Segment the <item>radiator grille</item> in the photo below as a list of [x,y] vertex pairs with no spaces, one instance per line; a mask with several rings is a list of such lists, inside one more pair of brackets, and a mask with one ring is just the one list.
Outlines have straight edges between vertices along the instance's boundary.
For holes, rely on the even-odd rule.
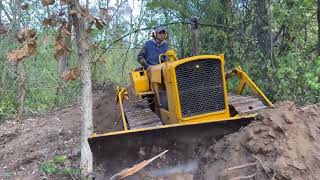
[[193,61],[180,65],[176,67],[176,73],[178,89],[181,110],[183,118],[204,114],[212,112],[221,111],[225,109],[224,95],[223,90],[224,92],[223,83],[221,69],[221,62],[218,60],[207,59],[205,60],[201,60]]

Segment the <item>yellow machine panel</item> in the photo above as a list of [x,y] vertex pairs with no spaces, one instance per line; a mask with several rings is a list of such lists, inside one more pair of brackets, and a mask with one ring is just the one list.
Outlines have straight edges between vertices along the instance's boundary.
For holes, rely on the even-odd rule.
[[151,90],[150,88],[148,74],[146,70],[133,70],[130,74],[131,80],[133,87],[135,93],[137,94],[141,93],[148,92]]

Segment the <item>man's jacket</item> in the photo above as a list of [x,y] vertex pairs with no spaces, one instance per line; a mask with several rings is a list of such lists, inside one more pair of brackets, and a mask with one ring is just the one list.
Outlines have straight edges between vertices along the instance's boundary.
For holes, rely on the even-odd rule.
[[[151,65],[155,65],[159,64],[159,55],[162,54],[166,53],[167,49],[168,51],[168,46],[166,41],[164,41],[160,43],[158,43],[154,40],[148,40],[144,45],[139,54],[138,55],[138,60],[141,64],[141,60],[144,59],[146,60],[146,67],[144,68],[148,68]],[[166,60],[165,58],[164,60]]]

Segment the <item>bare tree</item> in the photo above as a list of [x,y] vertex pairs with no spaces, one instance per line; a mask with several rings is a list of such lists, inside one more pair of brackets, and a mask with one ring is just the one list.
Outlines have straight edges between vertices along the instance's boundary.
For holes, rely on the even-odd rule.
[[[75,29],[77,45],[78,49],[78,53],[80,64],[82,90],[81,108],[82,110],[81,135],[81,163],[80,161],[81,175],[82,179],[90,179],[90,175],[93,170],[92,153],[88,141],[89,136],[93,133],[92,114],[92,89],[91,74],[89,52],[89,46],[87,34],[84,26],[85,26],[84,20],[79,13],[72,15],[74,28]],[[79,0],[70,0],[70,9],[81,13],[81,9],[80,5]]]
[[2,0],[0,0],[0,27],[2,23],[2,6],[3,8]]
[[[275,57],[273,49],[272,39],[271,35],[270,18],[270,14],[268,10],[270,4],[269,0],[255,0],[255,25],[258,42],[259,48],[263,55],[265,59],[270,61],[273,68],[275,68]],[[264,62],[264,66],[266,70],[266,62]]]
[[22,115],[24,110],[24,102],[27,88],[26,85],[26,74],[24,68],[23,63],[20,63],[18,66],[18,77],[16,83],[16,94],[18,102],[17,112],[16,114],[16,118],[17,120],[21,120]]

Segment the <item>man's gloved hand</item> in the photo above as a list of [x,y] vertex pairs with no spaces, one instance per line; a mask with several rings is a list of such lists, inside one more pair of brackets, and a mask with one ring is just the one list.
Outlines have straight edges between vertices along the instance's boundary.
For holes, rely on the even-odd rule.
[[140,63],[143,67],[147,67],[147,63],[145,59],[143,58],[140,59]]
[[148,65],[150,66],[146,69],[149,70],[154,66],[152,65]]

